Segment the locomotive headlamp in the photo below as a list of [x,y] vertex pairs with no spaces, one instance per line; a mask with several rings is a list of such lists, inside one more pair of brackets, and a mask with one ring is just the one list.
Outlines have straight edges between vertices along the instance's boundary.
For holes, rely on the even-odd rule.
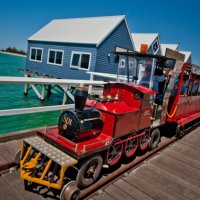
[[103,96],[101,96],[97,99],[102,102],[108,101],[107,100],[107,98],[106,97],[102,95]]
[[114,98],[115,101],[119,101],[119,95],[117,93]]
[[114,99],[111,95],[107,95],[106,97],[107,101],[112,102],[114,101]]

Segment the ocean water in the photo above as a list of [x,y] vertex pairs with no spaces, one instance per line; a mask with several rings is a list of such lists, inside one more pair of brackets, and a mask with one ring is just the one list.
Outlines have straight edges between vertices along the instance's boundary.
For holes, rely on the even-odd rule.
[[[30,90],[28,96],[24,96],[23,93],[24,85],[20,84],[0,84],[0,110],[7,109],[22,108],[42,106],[57,105],[62,104],[62,95],[56,92],[48,98],[43,102],[39,100],[33,90]],[[54,111],[52,112],[41,113],[33,114],[17,115],[2,117],[0,117],[0,134],[8,133],[15,131],[38,127],[42,127],[48,125],[56,125],[61,111]],[[26,62],[26,58],[22,57],[16,56],[0,53],[0,76],[23,76],[23,73],[19,72],[19,69],[25,69]]]

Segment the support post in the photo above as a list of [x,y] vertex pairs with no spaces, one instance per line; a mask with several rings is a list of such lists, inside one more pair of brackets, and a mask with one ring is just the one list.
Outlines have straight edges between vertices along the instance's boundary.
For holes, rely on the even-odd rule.
[[[24,87],[24,95],[27,96],[28,94],[28,88],[29,84],[25,84]],[[26,72],[24,75],[24,77],[30,77],[30,74],[29,76]]]
[[46,88],[44,84],[42,86],[41,99],[43,102],[45,99],[45,90]]
[[64,90],[63,96],[63,100],[62,105],[66,105],[65,104],[67,100],[67,96],[66,91],[68,90]]
[[[92,91],[92,85],[89,85],[88,93],[91,95]],[[94,79],[94,74],[91,73],[90,76],[90,81],[93,81]]]

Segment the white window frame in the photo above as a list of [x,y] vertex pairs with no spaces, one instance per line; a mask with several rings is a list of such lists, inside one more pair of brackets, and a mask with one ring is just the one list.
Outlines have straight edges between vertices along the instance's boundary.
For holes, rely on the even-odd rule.
[[[91,61],[92,53],[88,52],[73,51],[72,51],[71,55],[70,68],[75,69],[83,70],[88,71],[90,70]],[[85,54],[90,56],[89,60],[88,69],[82,68],[80,66],[82,58],[82,54]],[[80,54],[80,58],[79,61],[78,66],[73,66],[72,63],[74,53],[75,54]]]
[[[154,55],[158,52],[160,48],[159,47],[159,42],[157,38],[153,43],[152,46],[152,50]],[[158,46],[158,47],[156,51],[154,53],[154,51],[153,47],[156,42]]]
[[[63,66],[64,52],[64,50],[54,49],[48,49],[47,63],[48,64],[52,65]],[[54,62],[54,63],[53,63],[49,62],[50,51],[61,52],[62,52],[62,57],[61,64],[59,64],[55,63],[55,60]],[[55,59],[56,61],[56,56]]]
[[[43,48],[34,47],[30,47],[30,51],[29,60],[32,61],[38,62],[42,62],[43,54]],[[36,51],[36,59],[37,57],[37,50],[42,50],[41,56],[41,60],[33,59],[31,59],[32,51],[32,49],[35,49]]]

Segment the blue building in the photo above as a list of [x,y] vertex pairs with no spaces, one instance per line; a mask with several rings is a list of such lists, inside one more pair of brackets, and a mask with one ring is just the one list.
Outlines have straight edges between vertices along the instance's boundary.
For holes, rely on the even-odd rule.
[[116,73],[118,64],[115,61],[116,56],[112,53],[116,50],[134,50],[134,47],[132,39],[126,20],[125,16],[110,16],[108,17],[75,18],[69,19],[60,19],[52,21],[30,37],[28,40],[28,48],[27,65],[26,70],[42,75],[46,75],[50,77],[73,79],[90,79],[90,74],[85,72]]

